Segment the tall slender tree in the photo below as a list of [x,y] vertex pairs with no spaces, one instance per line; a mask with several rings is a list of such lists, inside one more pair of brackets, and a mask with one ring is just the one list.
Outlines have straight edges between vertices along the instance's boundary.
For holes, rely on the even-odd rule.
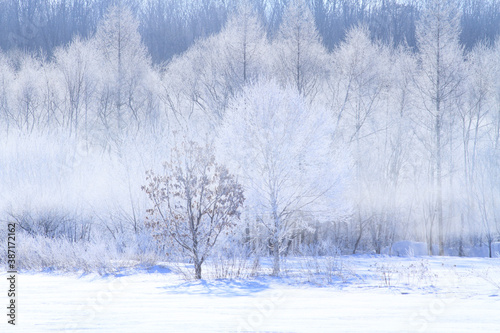
[[[456,95],[463,78],[462,68],[463,64],[463,51],[459,43],[460,25],[459,7],[451,0],[428,0],[424,12],[417,28],[417,37],[420,61],[420,78],[418,82],[418,89],[421,97],[422,107],[427,117],[423,117],[428,121],[421,122],[432,139],[431,152],[433,163],[434,173],[433,177],[436,194],[436,215],[438,231],[439,254],[444,256],[444,228],[443,205],[443,171],[444,151],[447,125],[454,116],[450,107],[451,101]],[[433,243],[431,238],[429,243]]]
[[376,120],[381,118],[379,112],[381,108],[382,97],[387,85],[387,80],[385,76],[389,54],[388,50],[380,45],[370,41],[368,28],[361,26],[351,29],[347,35],[346,39],[333,54],[333,74],[329,81],[332,114],[336,121],[335,135],[347,145],[351,147],[355,158],[356,180],[356,190],[354,195],[356,203],[356,215],[355,222],[357,234],[354,243],[353,252],[355,253],[365,233],[365,229],[370,221],[369,216],[362,211],[368,205],[362,205],[369,198],[364,190],[368,167],[371,163],[368,157],[374,149],[367,150],[369,140],[373,139],[373,135],[380,130]]
[[241,88],[243,85],[256,80],[259,75],[263,70],[262,66],[265,63],[264,54],[271,50],[265,49],[267,43],[262,24],[250,1],[246,0],[240,4],[235,15],[229,18],[225,28],[222,32],[222,36],[225,40],[226,49],[224,53],[226,58],[228,75],[233,76],[233,85],[237,88]]
[[129,118],[139,123],[143,104],[144,90],[150,66],[150,59],[146,49],[141,41],[141,37],[138,31],[139,23],[128,8],[120,4],[110,8],[104,19],[98,27],[94,40],[95,45],[104,65],[102,78],[105,88],[105,93],[111,97],[114,111],[115,124],[119,132],[129,124]]
[[276,66],[276,76],[280,78],[281,82],[286,85],[290,84],[297,89],[300,94],[312,100],[317,93],[321,83],[325,78],[328,71],[327,60],[327,52],[322,43],[318,32],[316,28],[314,19],[309,8],[304,0],[291,0],[284,14],[283,21],[279,29],[279,33],[275,40],[276,54],[275,68]]

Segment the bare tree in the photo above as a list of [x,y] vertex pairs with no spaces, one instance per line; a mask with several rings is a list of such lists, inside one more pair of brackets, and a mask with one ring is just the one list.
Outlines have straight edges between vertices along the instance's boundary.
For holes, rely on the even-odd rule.
[[158,175],[151,171],[147,173],[148,184],[142,187],[147,194],[153,206],[148,211],[149,215],[145,223],[153,232],[154,236],[160,243],[165,244],[184,252],[190,257],[194,264],[196,280],[202,278],[202,265],[210,254],[221,233],[230,231],[236,224],[240,215],[239,208],[244,202],[243,190],[241,186],[225,167],[216,163],[211,146],[200,147],[195,142],[188,142],[179,150],[174,151],[171,160],[164,164],[164,172]]

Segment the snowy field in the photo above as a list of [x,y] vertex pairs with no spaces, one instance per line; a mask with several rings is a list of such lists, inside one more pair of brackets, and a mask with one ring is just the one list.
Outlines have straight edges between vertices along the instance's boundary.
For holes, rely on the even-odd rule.
[[[500,258],[421,257],[409,258],[374,256],[345,256],[331,261],[324,259],[314,260],[315,264],[304,264],[304,259],[289,259],[284,264],[285,272],[282,278],[263,276],[246,280],[215,280],[187,281],[179,274],[173,272],[168,264],[156,266],[150,269],[126,269],[119,273],[107,276],[60,273],[20,273],[18,280],[18,325],[14,328],[5,321],[0,324],[0,332],[256,332],[500,332]],[[335,273],[325,275],[324,267],[335,267]],[[271,263],[264,260],[262,264],[264,268]],[[3,272],[0,277],[5,281],[7,273]],[[3,295],[3,303],[8,299]]]

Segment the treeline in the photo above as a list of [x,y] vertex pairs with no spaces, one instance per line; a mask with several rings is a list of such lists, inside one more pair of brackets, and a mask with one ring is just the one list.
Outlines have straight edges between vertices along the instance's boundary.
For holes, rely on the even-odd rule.
[[[139,22],[139,31],[154,63],[161,63],[186,50],[199,38],[205,38],[220,31],[243,0],[231,0],[227,1],[207,0],[188,1],[180,0],[148,0],[140,2],[127,0],[58,0],[54,1],[34,0],[5,0],[0,2],[0,47],[4,52],[14,49],[40,53],[50,58],[57,47],[67,45],[76,35],[84,38],[92,36],[96,31],[98,24],[110,6],[118,4],[129,6]],[[424,2],[415,0],[369,0],[363,1],[341,0],[308,0],[307,4],[313,14],[316,26],[326,49],[331,50],[345,39],[347,31],[351,28],[362,23],[369,28],[371,40],[380,40],[392,46],[406,45],[415,50],[416,46],[415,25],[425,7]],[[500,32],[500,0],[455,0],[461,11],[461,27],[460,42],[468,51],[480,41],[492,43]],[[264,26],[268,37],[273,37],[278,30],[289,0],[252,0],[251,3]]]

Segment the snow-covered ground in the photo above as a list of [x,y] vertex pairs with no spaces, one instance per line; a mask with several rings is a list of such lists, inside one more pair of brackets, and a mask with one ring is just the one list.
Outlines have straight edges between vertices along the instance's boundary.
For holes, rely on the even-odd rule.
[[[160,265],[148,270],[125,270],[119,274],[107,276],[51,273],[20,273],[18,281],[18,325],[14,328],[7,324],[6,315],[0,325],[0,332],[208,332],[477,332],[500,332],[500,259],[443,257],[424,257],[408,258],[373,256],[346,256],[333,262],[323,259],[305,264],[303,259],[289,259],[284,266],[287,271],[281,279],[265,276],[244,280],[216,280],[186,281],[167,267]],[[325,274],[324,267],[334,267],[338,270],[332,275]],[[7,305],[7,294],[2,292],[2,303]],[[7,274],[3,272],[0,276],[4,282]],[[264,259],[263,266],[270,264]]]

